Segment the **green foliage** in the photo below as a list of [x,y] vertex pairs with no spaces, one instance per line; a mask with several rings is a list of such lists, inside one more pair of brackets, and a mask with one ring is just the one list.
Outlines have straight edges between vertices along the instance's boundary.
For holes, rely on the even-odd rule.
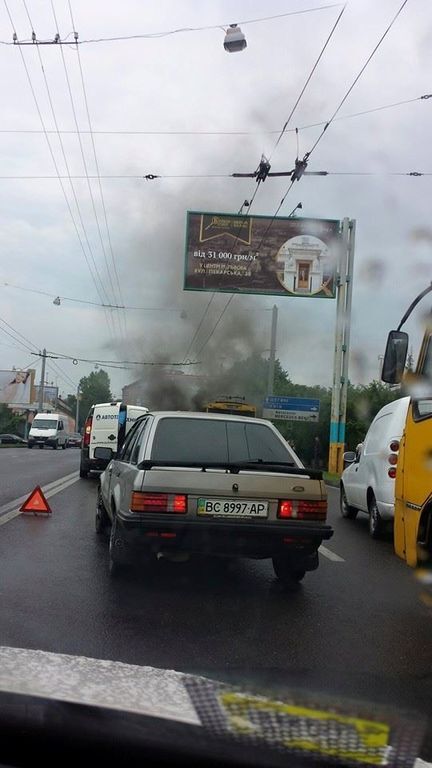
[[71,409],[72,413],[74,413],[75,415],[76,409],[76,396],[71,394],[68,394],[65,400],[67,406]]
[[400,397],[400,391],[391,389],[382,382],[374,381],[365,386],[355,386],[349,385],[348,392],[346,422],[346,441],[347,449],[354,450],[357,444],[363,441],[366,433],[371,422],[380,409],[385,405]]
[[[80,399],[79,430],[83,426],[88,413],[92,405],[103,402],[110,402],[112,398],[110,387],[110,380],[107,372],[101,369],[96,372],[91,372],[88,377],[83,377],[80,381],[79,386],[81,394]],[[67,403],[72,405],[73,400],[77,401],[74,396],[68,396]]]
[[21,416],[16,415],[4,404],[0,404],[0,433],[6,433],[17,434],[24,437],[25,423],[25,419]]

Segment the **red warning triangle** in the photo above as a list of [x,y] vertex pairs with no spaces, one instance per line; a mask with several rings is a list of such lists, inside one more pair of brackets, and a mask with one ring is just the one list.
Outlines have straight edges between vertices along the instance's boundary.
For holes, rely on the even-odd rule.
[[22,505],[19,512],[26,513],[32,513],[37,514],[38,512],[43,513],[51,514],[52,511],[46,499],[40,486],[36,486],[24,503]]

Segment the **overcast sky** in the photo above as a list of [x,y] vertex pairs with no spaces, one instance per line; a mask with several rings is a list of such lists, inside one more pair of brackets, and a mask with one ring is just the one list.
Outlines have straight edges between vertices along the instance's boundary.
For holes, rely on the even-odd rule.
[[[1,176],[52,176],[47,179],[0,179],[0,316],[27,339],[24,345],[89,359],[122,360],[183,359],[210,295],[182,292],[186,210],[235,211],[254,193],[255,181],[233,179],[105,179],[101,181],[112,248],[111,254],[97,180],[90,181],[101,234],[100,238],[86,178],[75,181],[62,183],[82,241],[81,247],[56,171],[31,91],[21,54],[27,68],[46,129],[56,130],[36,47],[0,46],[1,88],[0,150]],[[242,53],[228,54],[223,49],[224,31],[218,28],[148,39],[82,44],[80,53],[93,131],[246,131],[251,135],[94,135],[101,176],[224,174],[255,169],[263,152],[271,155],[276,137],[268,131],[281,129],[341,9],[341,5],[306,14],[242,25],[249,46]],[[432,237],[431,194],[432,177],[415,178],[386,175],[395,172],[431,172],[431,99],[332,123],[310,160],[309,170],[376,172],[375,176],[304,177],[291,191],[280,213],[286,216],[300,200],[304,216],[340,219],[346,216],[357,220],[350,379],[363,384],[378,375],[378,356],[383,353],[387,331],[396,325],[413,297],[430,282]],[[278,355],[293,380],[310,384],[331,382],[335,305],[334,300],[243,296],[234,298],[209,344],[213,362],[225,358],[224,341],[237,327],[253,349],[267,350],[273,302],[279,306]],[[319,0],[213,1],[70,0],[79,40],[220,25],[327,5]],[[410,0],[340,112],[342,116],[430,93],[432,10],[431,0]],[[351,0],[290,124],[290,129],[326,119],[331,115],[403,0]],[[43,46],[39,49],[59,129],[76,130],[62,57],[63,51],[80,131],[88,130],[77,52],[71,47]],[[37,39],[53,39],[56,28],[49,0],[26,0]],[[272,216],[287,186],[287,179],[268,179],[259,189],[252,213]],[[63,375],[49,366],[47,377],[67,393],[95,365],[60,361]],[[31,363],[30,351],[2,332],[0,336],[0,370]],[[51,302],[56,295],[95,302],[120,300],[112,261],[115,260],[123,304],[164,310],[113,312],[63,299],[59,307]],[[292,168],[297,151],[295,133],[287,132],[271,158],[273,171]],[[63,134],[63,151],[72,175],[85,176],[78,135]],[[31,28],[22,0],[7,0],[18,39],[30,38]],[[223,294],[215,298],[192,351],[191,359],[209,334],[228,297]],[[73,30],[66,0],[52,0],[62,38]],[[140,372],[109,370],[115,395]],[[68,175],[57,135],[49,133],[49,141],[61,176]],[[82,134],[82,145],[89,174],[96,175],[91,136]],[[321,129],[299,130],[300,155],[309,150]],[[3,3],[0,7],[0,40],[11,41],[12,27]],[[416,354],[420,337],[421,313],[408,324]],[[4,286],[4,282],[48,293],[49,297]],[[98,273],[96,290],[87,262]]]

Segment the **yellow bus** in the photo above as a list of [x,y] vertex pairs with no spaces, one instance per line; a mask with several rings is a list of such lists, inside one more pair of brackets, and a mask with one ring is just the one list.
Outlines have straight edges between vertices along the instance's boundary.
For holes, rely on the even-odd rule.
[[256,417],[256,406],[246,402],[244,397],[223,396],[213,401],[206,404],[206,413],[217,413],[237,415],[252,417]]
[[419,301],[432,290],[432,284],[414,300],[402,319],[397,330],[389,333],[383,364],[382,380],[391,384],[402,383],[403,393],[411,395],[403,434],[397,455],[395,487],[394,544],[396,554],[413,567],[427,562],[432,563],[432,315],[425,330],[415,372],[410,374],[405,372],[405,365],[409,342],[408,335],[399,330]]

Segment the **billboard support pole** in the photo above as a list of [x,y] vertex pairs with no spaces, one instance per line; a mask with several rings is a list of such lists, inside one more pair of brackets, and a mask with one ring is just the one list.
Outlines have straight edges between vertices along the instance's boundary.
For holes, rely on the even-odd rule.
[[337,301],[334,360],[330,432],[328,469],[330,473],[340,474],[343,469],[343,455],[345,443],[345,431],[348,377],[348,371],[352,294],[355,227],[355,221],[344,218],[342,226],[342,236],[337,293]]
[[277,326],[278,316],[278,308],[275,304],[272,309],[272,318],[271,333],[270,348],[268,372],[267,395],[272,395],[274,390],[274,373],[275,369],[276,347]]
[[38,410],[39,412],[43,411],[44,395],[45,374],[46,364],[46,350],[44,347],[42,354],[41,353],[42,360],[41,377],[40,381],[39,396]]

